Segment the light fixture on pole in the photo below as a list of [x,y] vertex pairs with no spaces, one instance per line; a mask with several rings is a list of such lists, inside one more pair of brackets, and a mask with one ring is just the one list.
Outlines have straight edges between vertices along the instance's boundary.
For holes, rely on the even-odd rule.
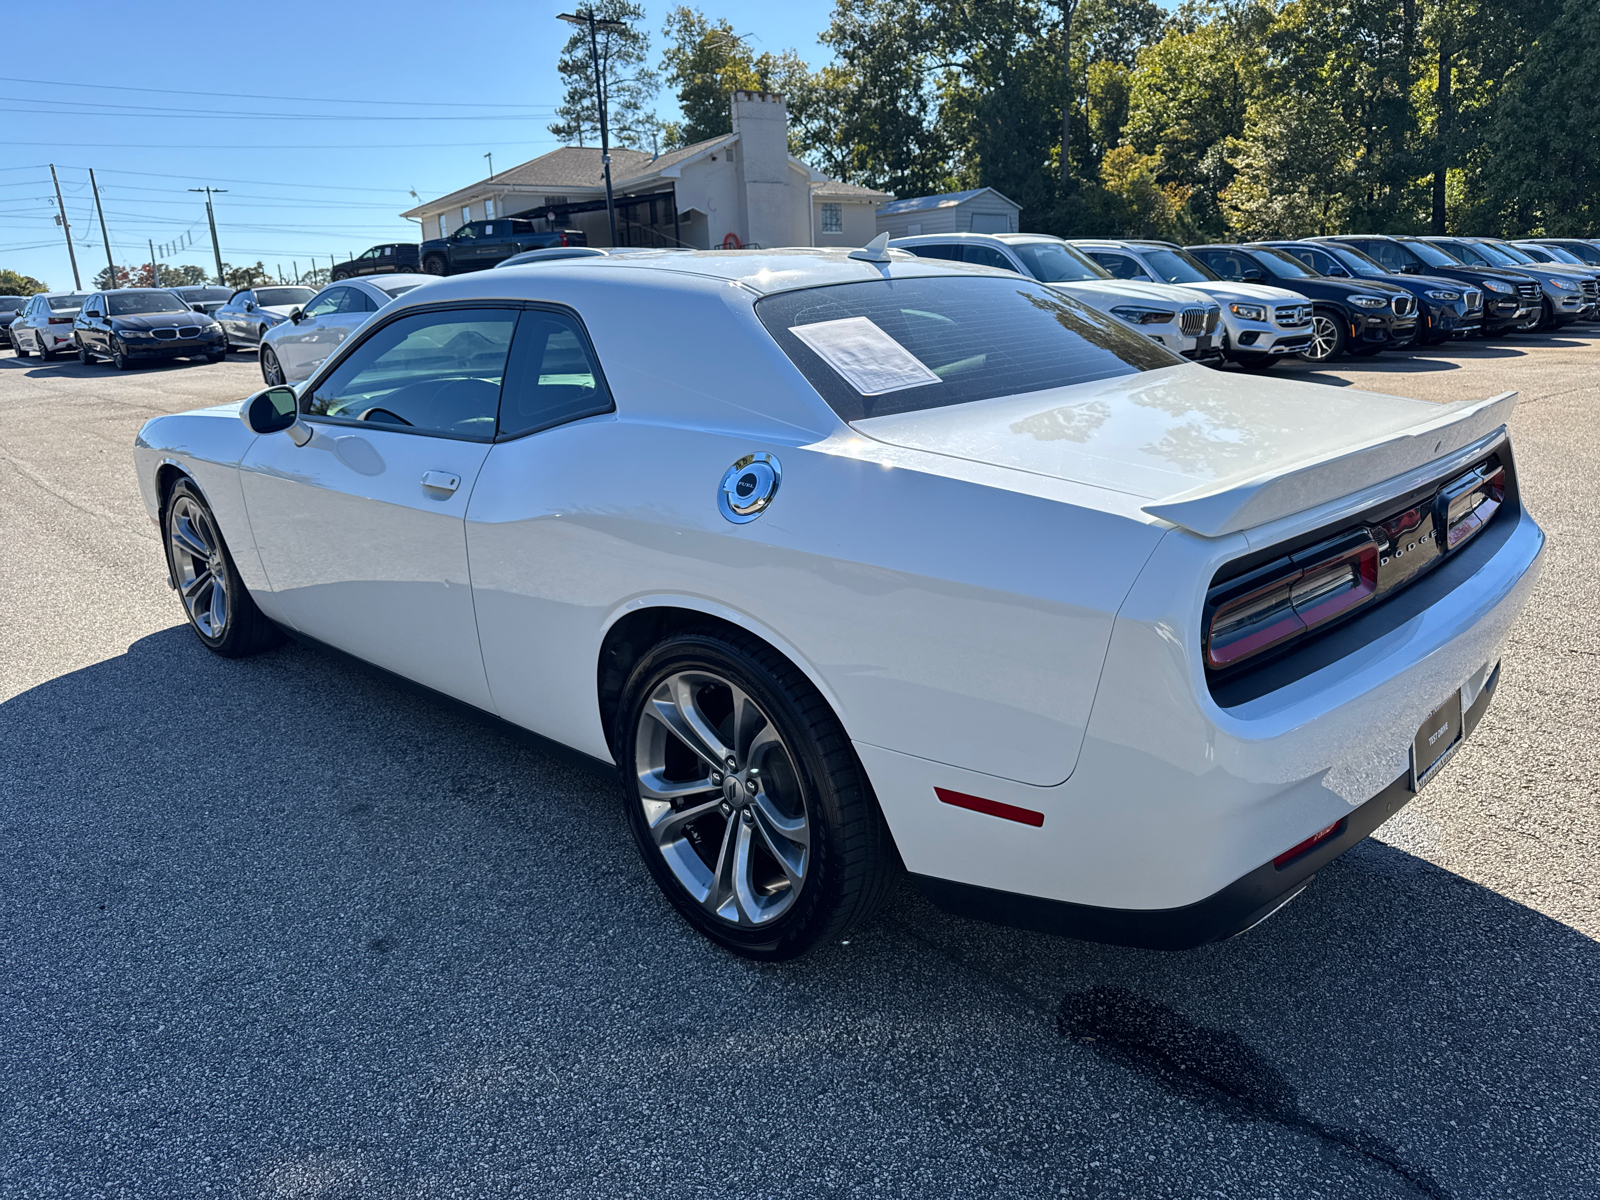
[[607,85],[600,63],[597,32],[622,32],[628,29],[627,23],[621,21],[597,18],[591,9],[575,14],[559,14],[558,19],[573,25],[586,27],[589,34],[601,141],[602,161],[611,244],[617,246],[617,233],[611,174],[608,136]]
[[489,181],[492,181],[494,177],[494,172],[492,158],[492,152],[486,152],[484,156],[488,161],[489,175]]

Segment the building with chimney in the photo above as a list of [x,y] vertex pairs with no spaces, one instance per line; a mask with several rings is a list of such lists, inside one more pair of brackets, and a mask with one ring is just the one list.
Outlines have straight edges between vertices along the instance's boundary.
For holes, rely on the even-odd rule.
[[[862,246],[876,235],[875,211],[892,195],[826,178],[789,153],[786,108],[781,94],[737,90],[731,98],[732,132],[657,156],[631,149],[614,148],[610,151],[618,245],[630,246],[710,248],[798,246]],[[420,223],[422,240],[448,236],[466,223],[513,216],[530,217],[552,228],[581,228],[591,246],[610,246],[600,149],[567,146],[405,211],[402,216]]]

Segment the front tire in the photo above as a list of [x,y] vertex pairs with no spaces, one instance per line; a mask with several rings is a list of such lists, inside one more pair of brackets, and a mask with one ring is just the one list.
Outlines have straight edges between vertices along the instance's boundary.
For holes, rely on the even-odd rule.
[[79,361],[82,365],[91,365],[95,360],[93,354],[89,351],[87,347],[80,343],[78,347],[77,353]]
[[424,273],[437,276],[444,276],[448,274],[448,267],[445,259],[438,256],[430,256],[424,261],[423,268]]
[[13,336],[12,339],[13,350],[17,358],[26,358],[30,357],[31,351],[24,348],[19,336]]
[[117,371],[129,371],[133,365],[132,361],[128,356],[124,347],[119,343],[113,343],[113,352],[110,362]]
[[270,387],[283,385],[286,381],[280,363],[273,349],[269,346],[264,346],[260,353],[260,365],[262,376],[266,385]]
[[284,635],[256,606],[237,571],[214,516],[203,496],[190,480],[180,479],[169,494],[163,514],[163,530],[169,571],[191,628],[208,649],[224,658],[246,657],[281,643]]
[[1321,310],[1313,312],[1311,328],[1311,343],[1301,352],[1301,357],[1308,362],[1320,364],[1339,357],[1345,352],[1347,338],[1342,321],[1333,315]]
[[839,721],[802,673],[770,647],[746,634],[709,629],[678,633],[655,646],[635,665],[623,693],[614,738],[629,829],[652,877],[681,916],[704,936],[736,954],[765,961],[795,958],[823,941],[843,935],[877,911],[898,873],[898,858],[868,780]]

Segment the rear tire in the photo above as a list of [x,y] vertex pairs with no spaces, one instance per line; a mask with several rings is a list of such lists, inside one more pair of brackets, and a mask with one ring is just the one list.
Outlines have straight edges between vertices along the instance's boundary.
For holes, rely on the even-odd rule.
[[276,646],[284,640],[284,633],[258,609],[240,577],[214,516],[203,496],[189,479],[178,479],[168,496],[162,512],[162,528],[170,579],[175,583],[189,625],[205,647],[223,658],[245,657]]
[[901,871],[890,834],[854,749],[834,713],[798,668],[751,635],[708,628],[677,633],[651,648],[633,668],[620,702],[613,736],[629,829],[651,875],[680,916],[707,938],[741,956],[764,960],[792,959],[866,921],[882,904]]
[[46,361],[54,361],[56,353],[55,350],[41,337],[39,340],[39,347],[38,351],[40,358]]

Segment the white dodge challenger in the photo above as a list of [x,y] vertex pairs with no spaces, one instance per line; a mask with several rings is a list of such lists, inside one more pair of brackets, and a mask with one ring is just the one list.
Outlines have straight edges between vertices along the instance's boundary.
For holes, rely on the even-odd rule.
[[867,918],[904,870],[942,907],[988,920],[1108,942],[1178,950],[1231,935],[1263,919],[1403,805],[1473,731],[1497,686],[1502,646],[1537,577],[1545,536],[1521,505],[1506,423],[1515,395],[1446,405],[1209,371],[1034,280],[875,248],[605,256],[445,279],[393,302],[301,385],[146,423],[136,442],[137,472],[189,622],[208,649],[231,658],[266,649],[288,633],[410,680],[620,775],[627,819],[645,864],[677,912],[723,947],[758,958],[792,957]]

